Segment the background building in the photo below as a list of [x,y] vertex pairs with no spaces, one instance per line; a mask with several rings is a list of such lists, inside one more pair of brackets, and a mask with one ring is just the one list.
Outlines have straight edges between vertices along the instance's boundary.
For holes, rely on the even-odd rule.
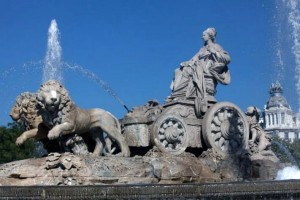
[[277,83],[272,83],[269,91],[270,97],[265,106],[263,112],[263,126],[265,131],[273,136],[276,135],[283,139],[293,142],[295,138],[300,139],[300,117],[299,113],[294,113],[291,108],[286,99],[283,95],[283,89],[280,83],[276,82]]

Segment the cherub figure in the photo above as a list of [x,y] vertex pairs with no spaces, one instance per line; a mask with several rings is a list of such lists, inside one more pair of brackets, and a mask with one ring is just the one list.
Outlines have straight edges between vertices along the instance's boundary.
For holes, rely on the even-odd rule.
[[[251,150],[257,153],[265,150],[269,150],[271,143],[270,144],[270,139],[262,128],[259,123],[259,114],[260,110],[257,108],[253,106],[251,106],[247,108],[246,116],[247,114],[247,120],[249,124],[250,132],[249,145]],[[252,150],[254,149],[258,149],[256,151]]]

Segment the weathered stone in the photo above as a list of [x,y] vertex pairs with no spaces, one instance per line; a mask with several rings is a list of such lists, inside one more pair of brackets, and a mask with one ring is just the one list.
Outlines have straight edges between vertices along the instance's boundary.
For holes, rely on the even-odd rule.
[[279,159],[272,153],[274,152],[270,152],[270,154],[266,155],[256,154],[252,156],[251,155],[252,173],[251,177],[254,179],[267,180],[272,180],[275,178],[280,167]]
[[[164,154],[157,157],[135,157],[131,158],[119,157],[95,157],[91,155],[82,157],[79,155],[71,155],[67,153],[60,156],[59,163],[55,168],[50,169],[45,167],[47,158],[31,159],[0,165],[0,185],[74,185],[113,184],[135,184],[160,183],[168,182],[173,183],[197,182],[210,181],[220,181],[220,178],[207,167],[195,156],[167,156]],[[80,167],[78,168],[70,164],[66,166],[65,162],[72,163],[73,160],[80,161]]]

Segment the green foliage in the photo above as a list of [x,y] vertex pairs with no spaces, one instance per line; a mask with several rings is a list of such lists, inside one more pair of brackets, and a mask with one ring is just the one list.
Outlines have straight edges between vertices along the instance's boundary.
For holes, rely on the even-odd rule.
[[16,123],[11,123],[6,127],[4,126],[0,127],[0,164],[9,162],[28,158],[33,157],[35,150],[36,146],[35,142],[31,140],[27,141],[22,145],[18,147],[15,143],[17,137],[21,135],[21,133],[25,131],[24,130],[21,126]]

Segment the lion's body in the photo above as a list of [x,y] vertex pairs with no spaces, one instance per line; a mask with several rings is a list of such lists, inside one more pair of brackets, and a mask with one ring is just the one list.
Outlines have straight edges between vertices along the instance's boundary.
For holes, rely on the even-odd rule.
[[113,115],[106,111],[101,109],[96,109],[86,110],[78,108],[70,98],[66,89],[56,81],[51,80],[42,85],[38,93],[37,99],[39,104],[43,122],[51,129],[48,134],[48,139],[53,139],[76,132],[78,134],[89,134],[96,143],[93,153],[96,155],[100,155],[103,148],[103,132],[105,132],[109,137],[117,142],[121,149],[121,155],[125,156],[129,156],[130,154],[129,148],[121,132],[120,126],[118,120]]

